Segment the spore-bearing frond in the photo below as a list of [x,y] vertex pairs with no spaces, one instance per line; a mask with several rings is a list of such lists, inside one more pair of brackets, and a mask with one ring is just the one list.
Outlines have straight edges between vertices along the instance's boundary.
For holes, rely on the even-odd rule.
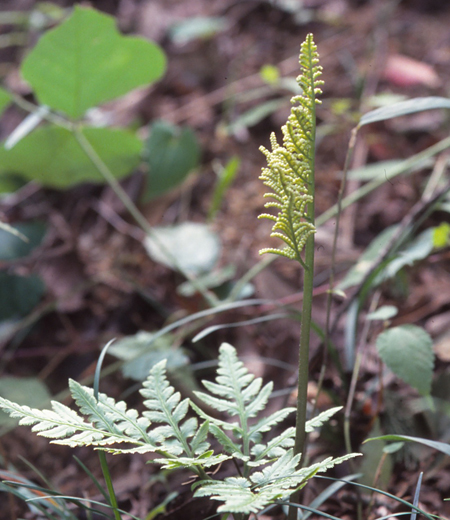
[[272,191],[264,195],[275,200],[266,203],[265,208],[277,208],[278,216],[264,213],[258,217],[274,221],[271,236],[280,238],[286,244],[284,248],[264,248],[259,253],[275,253],[298,261],[303,265],[301,252],[307,240],[315,231],[313,215],[314,199],[314,159],[315,137],[315,105],[321,103],[317,97],[321,92],[323,81],[319,79],[321,73],[318,52],[310,33],[301,47],[299,61],[302,72],[297,81],[303,92],[291,99],[293,106],[286,124],[282,127],[283,145],[279,145],[273,133],[270,139],[272,152],[263,147],[259,148],[267,159],[267,168],[263,168],[261,178],[266,186]]

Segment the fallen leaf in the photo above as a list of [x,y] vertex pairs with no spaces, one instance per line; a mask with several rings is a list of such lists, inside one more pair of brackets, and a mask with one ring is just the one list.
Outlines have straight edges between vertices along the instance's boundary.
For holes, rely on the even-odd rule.
[[383,72],[383,77],[392,84],[403,87],[408,87],[418,85],[424,85],[433,88],[437,88],[443,83],[433,68],[429,65],[409,57],[397,54],[393,54],[388,57],[385,68]]

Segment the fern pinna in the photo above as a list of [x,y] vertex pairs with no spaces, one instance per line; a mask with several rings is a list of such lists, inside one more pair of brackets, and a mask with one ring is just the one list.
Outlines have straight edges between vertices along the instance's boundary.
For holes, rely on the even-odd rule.
[[[198,477],[193,486],[195,496],[208,496],[222,503],[217,511],[246,516],[260,511],[269,504],[287,497],[295,490],[304,486],[309,478],[348,458],[326,459],[307,468],[297,469],[299,456],[293,454],[295,429],[290,427],[268,441],[263,437],[295,410],[287,407],[261,419],[256,418],[265,408],[272,390],[272,382],[263,386],[261,378],[256,378],[248,372],[231,345],[223,344],[220,349],[219,364],[215,382],[204,381],[206,392],[197,392],[197,397],[208,406],[228,416],[231,422],[210,416],[188,399],[182,399],[167,379],[164,360],[153,367],[141,390],[146,410],[140,414],[122,401],[117,402],[103,393],[95,400],[93,390],[70,380],[70,390],[80,412],[76,412],[59,402],[52,402],[52,409],[43,411],[22,406],[0,397],[0,407],[11,416],[19,419],[19,424],[32,426],[32,431],[49,438],[55,443],[74,447],[89,446],[116,454],[125,453],[153,453],[156,457],[151,461],[167,469],[188,468]],[[207,472],[209,468],[232,458],[240,465],[240,475],[221,480]],[[335,408],[321,414],[307,424],[308,431],[320,426],[340,408]],[[199,417],[187,416],[190,409]]]
[[291,99],[292,106],[290,115],[286,123],[282,128],[283,138],[283,145],[279,145],[273,132],[270,138],[272,152],[263,147],[259,148],[266,156],[268,167],[263,169],[261,178],[272,191],[264,196],[275,200],[265,203],[265,208],[277,208],[278,215],[265,213],[259,216],[274,221],[271,236],[280,238],[286,244],[284,248],[264,248],[259,253],[275,253],[296,260],[307,267],[301,255],[302,250],[310,236],[315,233],[314,216],[314,171],[315,123],[315,106],[321,102],[317,97],[321,92],[320,86],[324,83],[319,79],[322,68],[318,64],[319,58],[312,34],[308,34],[301,47],[299,60],[302,74],[296,79],[303,92]]

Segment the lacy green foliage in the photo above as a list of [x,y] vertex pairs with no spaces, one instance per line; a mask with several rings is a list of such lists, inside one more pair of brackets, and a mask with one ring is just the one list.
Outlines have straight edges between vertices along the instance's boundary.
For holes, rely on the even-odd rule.
[[[208,496],[224,503],[217,508],[219,512],[242,513],[246,515],[260,510],[277,500],[286,498],[295,490],[304,486],[309,478],[350,457],[330,458],[306,468],[298,469],[299,455],[293,455],[295,429],[290,427],[269,441],[263,440],[263,436],[295,410],[288,407],[258,420],[257,415],[264,410],[272,390],[272,382],[263,386],[261,378],[255,378],[237,357],[235,349],[231,345],[223,344],[220,349],[219,365],[215,382],[204,381],[207,392],[197,392],[198,398],[212,408],[231,417],[232,423],[208,415],[188,399],[183,399],[168,382],[164,360],[153,367],[141,390],[146,410],[140,415],[135,409],[128,409],[125,402],[115,400],[102,393],[96,401],[93,390],[70,380],[70,390],[79,409],[78,413],[57,402],[52,402],[52,410],[39,410],[17,404],[0,397],[0,407],[11,416],[19,419],[19,424],[32,426],[32,431],[51,439],[53,443],[68,445],[72,447],[89,446],[114,453],[155,453],[158,457],[153,461],[165,468],[188,468],[199,478],[194,485],[195,496]],[[240,460],[240,477],[227,477],[224,481],[216,480],[204,471],[231,458]],[[308,422],[306,428],[311,431],[330,418],[340,408],[333,408]],[[208,439],[210,433],[215,437],[223,453],[215,453]],[[204,421],[200,424],[197,418],[188,416],[189,407]]]
[[275,200],[265,203],[266,208],[276,208],[279,215],[264,213],[258,218],[266,218],[275,222],[273,226],[271,236],[280,238],[286,245],[283,249],[267,248],[260,251],[260,253],[275,253],[298,261],[303,265],[301,252],[309,236],[315,232],[312,212],[308,212],[308,205],[313,207],[314,197],[314,187],[315,105],[320,103],[316,96],[321,93],[320,86],[324,83],[319,78],[322,68],[318,65],[319,57],[311,33],[301,46],[299,61],[301,68],[301,75],[296,79],[304,93],[291,99],[293,106],[287,122],[282,128],[283,138],[283,146],[279,145],[274,134],[270,138],[272,151],[260,147],[267,159],[268,167],[263,169],[260,179],[273,191],[264,195]]

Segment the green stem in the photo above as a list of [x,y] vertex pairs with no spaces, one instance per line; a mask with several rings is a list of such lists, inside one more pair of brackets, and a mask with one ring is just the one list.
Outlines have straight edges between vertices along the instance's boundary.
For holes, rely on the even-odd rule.
[[304,273],[303,298],[299,352],[298,379],[297,409],[296,430],[294,453],[301,454],[300,465],[302,464],[305,455],[304,450],[306,438],[305,428],[306,420],[307,396],[307,391],[309,371],[309,351],[311,324],[313,289],[314,263],[314,235],[311,235],[307,241],[305,249],[305,263],[307,267]]
[[[296,430],[294,450],[294,455],[300,454],[299,467],[303,465],[305,459],[306,441],[306,433],[305,429],[307,408],[307,393],[309,373],[309,351],[311,327],[314,273],[315,237],[312,233],[308,238],[305,245],[305,252],[303,286],[303,296],[299,350],[298,377],[296,421]],[[308,180],[308,194],[312,197],[307,206],[307,221],[315,225],[315,153],[314,149],[316,141],[316,106],[313,71],[313,64],[311,60],[309,68],[311,76],[310,80],[312,88],[311,104],[312,114],[312,124],[310,137],[312,150],[310,161],[310,176]],[[298,513],[297,508],[289,506],[288,520],[296,520]],[[290,503],[300,503],[300,491],[297,491],[290,496]]]

